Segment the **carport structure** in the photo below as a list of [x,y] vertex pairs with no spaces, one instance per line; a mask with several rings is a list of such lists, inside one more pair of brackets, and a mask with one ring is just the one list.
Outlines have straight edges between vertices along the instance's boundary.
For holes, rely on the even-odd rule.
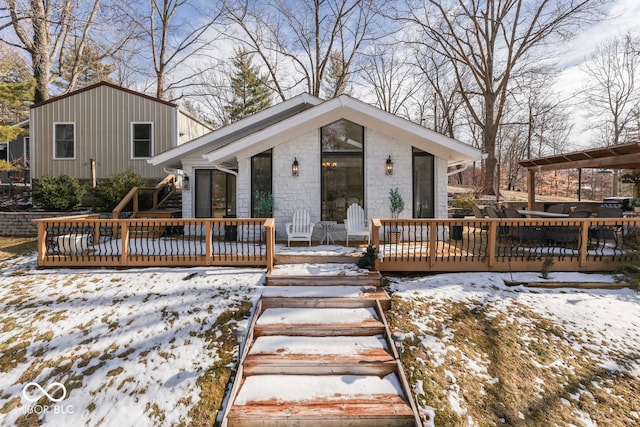
[[588,168],[593,169],[606,169],[629,170],[633,171],[633,176],[637,177],[634,181],[634,197],[639,197],[640,163],[640,141],[632,143],[555,155],[519,161],[520,165],[528,170],[527,182],[528,198],[528,209],[534,209],[535,201],[535,172],[551,171],[567,169],[579,169],[579,190],[582,186],[582,169]]

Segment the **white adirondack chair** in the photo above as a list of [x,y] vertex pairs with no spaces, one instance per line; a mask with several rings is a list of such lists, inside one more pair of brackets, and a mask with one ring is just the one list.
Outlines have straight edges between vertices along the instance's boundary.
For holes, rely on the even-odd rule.
[[349,246],[349,236],[366,237],[369,244],[370,242],[370,231],[368,223],[365,219],[364,211],[362,207],[355,203],[354,203],[347,209],[347,217],[344,222],[346,233],[346,245]]
[[285,227],[287,235],[288,246],[290,246],[291,241],[308,241],[311,247],[311,238],[314,226],[314,223],[311,222],[309,213],[303,209],[299,209],[294,214],[291,223],[286,223]]

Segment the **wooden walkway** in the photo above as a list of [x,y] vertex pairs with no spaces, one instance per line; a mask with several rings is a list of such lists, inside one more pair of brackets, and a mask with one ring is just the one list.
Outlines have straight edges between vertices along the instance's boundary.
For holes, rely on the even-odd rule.
[[384,314],[391,302],[381,285],[380,273],[296,276],[279,274],[277,266],[267,278],[267,284],[248,332],[239,367],[222,425],[230,427],[277,426],[422,426],[390,334]]

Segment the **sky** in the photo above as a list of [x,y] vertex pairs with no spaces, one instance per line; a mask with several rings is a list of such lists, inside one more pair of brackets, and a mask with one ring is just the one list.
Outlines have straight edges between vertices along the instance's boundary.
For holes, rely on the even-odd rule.
[[[582,90],[586,86],[584,68],[585,62],[598,45],[615,36],[631,31],[640,35],[640,0],[616,0],[612,1],[605,18],[586,28],[572,41],[568,49],[563,53],[558,65],[561,71],[556,84],[561,99],[569,98]],[[585,129],[589,119],[583,107],[575,106],[572,112],[574,128],[571,134],[569,144],[577,148],[591,145],[592,132]]]

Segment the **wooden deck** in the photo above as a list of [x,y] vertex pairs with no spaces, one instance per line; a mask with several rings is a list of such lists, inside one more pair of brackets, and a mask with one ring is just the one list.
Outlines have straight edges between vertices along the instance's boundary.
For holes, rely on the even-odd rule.
[[[551,259],[551,271],[613,271],[627,263],[640,262],[637,244],[640,239],[640,218],[528,219],[451,219],[397,220],[373,219],[372,242],[381,254],[375,266],[378,271],[444,272],[467,271],[539,271],[546,260]],[[175,218],[119,219],[99,219],[97,214],[36,220],[38,227],[38,266],[43,267],[143,267],[166,266],[252,266],[265,267],[270,271],[277,263],[320,262],[317,257],[308,254],[300,257],[276,254],[274,219],[181,219]],[[326,262],[356,262],[357,256],[330,257]],[[388,238],[391,230],[400,230],[400,242]]]
[[247,336],[237,375],[222,424],[229,427],[308,426],[328,427],[337,426],[422,426],[386,323],[383,306],[389,307],[389,298],[380,285],[381,277],[378,273],[376,284],[373,274],[365,274],[359,280],[367,284],[360,286],[349,283],[357,276],[308,276],[302,285],[304,276],[295,276],[292,284],[287,284],[285,275],[275,275],[277,286],[270,277]]

